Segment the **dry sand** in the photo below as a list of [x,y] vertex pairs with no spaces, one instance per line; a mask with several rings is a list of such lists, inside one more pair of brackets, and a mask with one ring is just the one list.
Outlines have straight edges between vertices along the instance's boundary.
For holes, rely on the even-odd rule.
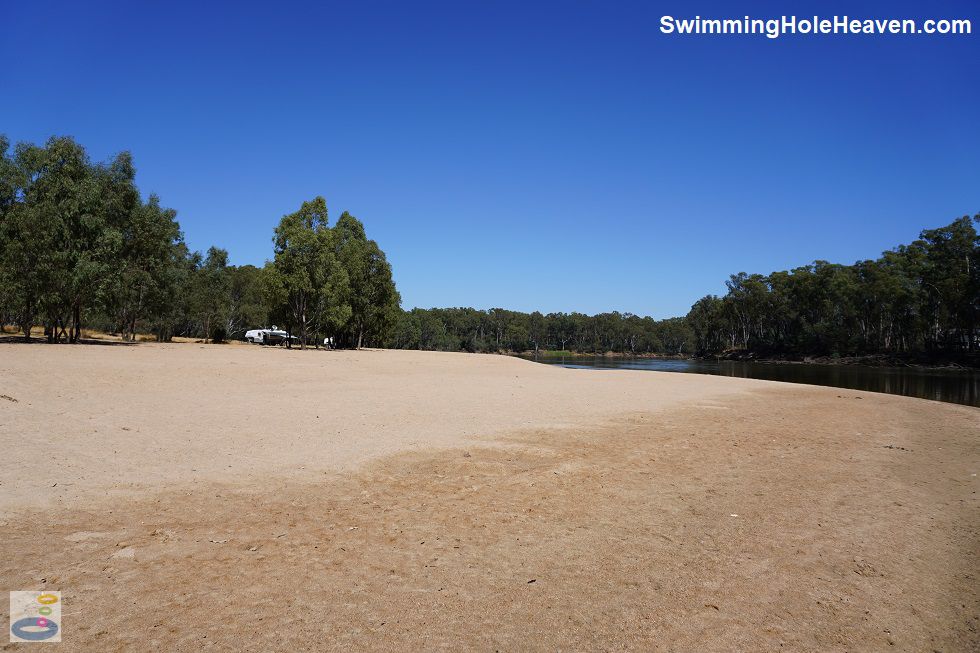
[[67,650],[700,650],[980,650],[980,500],[980,409],[901,397],[728,378],[646,372],[566,370],[498,356],[383,351],[321,352],[201,345],[71,346],[1,344],[0,357],[0,589],[56,589],[64,592],[63,647]]

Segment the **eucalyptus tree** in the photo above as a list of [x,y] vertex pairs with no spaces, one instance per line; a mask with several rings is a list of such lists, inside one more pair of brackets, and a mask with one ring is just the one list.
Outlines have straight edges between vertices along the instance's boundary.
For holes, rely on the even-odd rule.
[[547,336],[547,326],[545,318],[540,312],[536,311],[529,314],[526,321],[528,337],[528,342],[536,354],[544,343]]
[[37,210],[25,201],[24,194],[33,174],[27,164],[24,147],[20,146],[12,153],[8,139],[0,135],[0,303],[4,308],[4,314],[17,324],[28,341],[31,337],[31,328],[35,322],[44,288],[44,284],[40,275],[46,253],[50,252],[54,239],[49,223],[37,221]]
[[51,138],[44,147],[21,142],[15,149],[13,163],[4,165],[16,185],[12,201],[5,211],[2,229],[3,253],[8,299],[17,306],[18,319],[27,339],[37,316],[43,320],[49,339],[64,337],[75,342],[80,331],[80,316],[83,301],[92,297],[98,288],[98,272],[109,246],[104,222],[98,208],[100,198],[93,167],[81,147],[70,138]]
[[947,346],[954,341],[965,341],[970,351],[975,349],[977,317],[980,312],[980,238],[973,223],[980,222],[980,213],[972,219],[967,215],[944,227],[922,231],[920,240],[912,245],[922,248],[925,253],[921,277],[922,283],[931,304],[936,341],[945,338]]
[[345,210],[334,228],[337,257],[347,276],[347,303],[350,308],[347,332],[357,349],[361,348],[367,336],[381,342],[393,325],[399,311],[400,297],[393,282],[391,267],[385,255],[376,242],[367,238],[363,224]]
[[229,267],[229,311],[224,329],[228,338],[235,338],[240,336],[251,327],[264,325],[269,317],[269,308],[266,302],[263,290],[263,270],[251,265]]
[[568,343],[572,341],[574,337],[574,321],[568,314],[562,313],[549,313],[545,318],[549,331],[548,336],[551,342],[555,344],[557,349],[564,350],[568,347]]
[[191,296],[192,280],[202,259],[199,253],[191,252],[181,238],[168,250],[166,263],[162,267],[162,274],[160,280],[158,301],[149,312],[147,323],[159,342],[168,342],[179,332],[185,332],[193,322],[191,318]]
[[311,201],[304,202],[298,211],[283,216],[274,233],[274,261],[269,269],[266,284],[269,295],[288,318],[287,326],[299,328],[300,347],[304,349],[312,332],[322,333],[324,329],[345,322],[350,316],[350,297],[346,268],[339,263],[333,233],[328,224],[327,206],[323,197],[318,196]]
[[118,261],[107,301],[125,340],[134,340],[138,321],[167,311],[167,304],[173,300],[174,266],[179,264],[175,259],[176,249],[182,242],[182,235],[176,219],[176,211],[162,207],[157,195],[150,195],[147,201],[133,207],[121,229],[121,244]]
[[200,326],[205,342],[209,340],[222,341],[226,338],[225,325],[231,308],[230,301],[230,282],[228,266],[228,252],[212,246],[205,257],[196,256],[197,263],[190,276],[187,290],[190,314]]
[[12,156],[8,155],[9,144],[4,138],[0,142],[3,152],[0,173],[0,252],[5,302],[11,306],[26,337],[38,317],[43,323],[49,340],[77,342],[80,337],[84,310],[101,310],[112,303],[112,293],[117,290],[124,259],[124,235],[140,208],[139,194],[135,185],[135,172],[130,155],[124,151],[105,164],[92,164],[83,147],[68,137],[52,137],[42,146],[26,143],[18,144]]

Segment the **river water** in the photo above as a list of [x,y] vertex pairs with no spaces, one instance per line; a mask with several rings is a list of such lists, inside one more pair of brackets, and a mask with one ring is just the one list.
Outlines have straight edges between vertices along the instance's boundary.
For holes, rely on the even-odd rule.
[[794,363],[767,363],[724,361],[676,360],[640,358],[538,356],[526,358],[542,363],[582,369],[626,369],[719,375],[828,386],[909,396],[980,407],[980,371],[939,370],[903,367],[873,367],[850,365],[833,365]]

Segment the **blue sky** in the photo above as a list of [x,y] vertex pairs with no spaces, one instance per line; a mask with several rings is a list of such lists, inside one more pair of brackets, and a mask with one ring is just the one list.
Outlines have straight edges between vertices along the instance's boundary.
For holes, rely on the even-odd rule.
[[[594,312],[616,310],[663,317],[684,314],[697,297],[722,290],[729,273],[781,270],[819,259],[850,263],[916,237],[918,231],[980,210],[980,4],[970,3],[801,3],[790,11],[785,4],[564,2],[210,3],[7,2],[0,5],[0,132],[15,140],[41,141],[53,134],[73,135],[99,160],[126,149],[135,156],[140,188],[176,210],[191,247],[224,246],[234,262],[260,264],[271,255],[272,227],[305,199],[323,194],[334,218],[345,209],[359,217],[389,256],[405,307],[464,306]],[[685,37],[660,34],[660,17],[778,17],[784,13],[909,18],[971,17],[975,34],[961,37]]]

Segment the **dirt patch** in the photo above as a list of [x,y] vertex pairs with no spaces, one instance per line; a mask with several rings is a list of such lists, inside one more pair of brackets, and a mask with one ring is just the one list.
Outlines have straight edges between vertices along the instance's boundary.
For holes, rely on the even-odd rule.
[[25,510],[6,518],[0,553],[0,581],[11,589],[49,588],[63,590],[65,650],[432,650],[914,650],[970,651],[980,649],[978,588],[977,409],[871,395],[861,402],[841,402],[828,392],[782,386],[703,405],[633,413],[595,426],[521,429],[462,447],[393,454],[345,472],[321,472],[317,481],[270,475],[261,482],[182,484],[173,490],[89,502],[85,508]]

